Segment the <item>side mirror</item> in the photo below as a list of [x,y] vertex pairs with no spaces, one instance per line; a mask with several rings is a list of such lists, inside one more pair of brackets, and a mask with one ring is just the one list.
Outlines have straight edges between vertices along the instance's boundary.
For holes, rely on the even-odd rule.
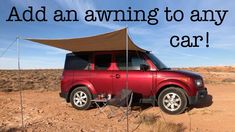
[[150,66],[146,64],[140,64],[140,70],[145,71],[149,70],[150,68]]

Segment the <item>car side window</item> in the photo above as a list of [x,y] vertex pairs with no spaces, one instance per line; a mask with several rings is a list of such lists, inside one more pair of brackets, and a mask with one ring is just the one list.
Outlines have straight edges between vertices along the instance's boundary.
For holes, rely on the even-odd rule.
[[112,55],[110,54],[104,54],[100,55],[96,55],[95,58],[95,70],[107,70],[111,65]]
[[[130,55],[129,53],[128,60],[128,70],[140,70],[140,65],[143,64],[147,64],[143,57],[140,54],[136,53],[137,54],[132,53]],[[115,58],[117,66],[119,69],[120,70],[125,70],[126,68],[126,55],[124,54],[117,54]]]

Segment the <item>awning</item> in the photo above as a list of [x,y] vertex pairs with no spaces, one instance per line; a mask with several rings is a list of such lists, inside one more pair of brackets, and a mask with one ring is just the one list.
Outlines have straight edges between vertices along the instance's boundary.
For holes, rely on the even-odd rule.
[[94,51],[109,51],[126,50],[126,38],[128,38],[128,50],[141,51],[143,52],[147,50],[145,50],[140,48],[134,44],[127,33],[127,28],[112,32],[94,36],[82,38],[62,39],[25,39],[31,41],[43,44],[50,46],[59,48],[74,52]]

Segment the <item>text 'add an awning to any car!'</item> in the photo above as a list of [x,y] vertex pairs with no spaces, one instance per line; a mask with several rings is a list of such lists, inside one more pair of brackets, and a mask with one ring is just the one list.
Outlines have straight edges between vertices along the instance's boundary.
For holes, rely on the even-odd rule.
[[144,52],[145,50],[140,48],[134,44],[132,40],[130,38],[127,33],[127,29],[126,28],[120,30],[95,36],[81,38],[63,39],[25,39],[31,41],[59,48],[74,52],[96,51],[109,51],[126,50],[126,46],[128,42],[128,51],[129,50],[142,51]]

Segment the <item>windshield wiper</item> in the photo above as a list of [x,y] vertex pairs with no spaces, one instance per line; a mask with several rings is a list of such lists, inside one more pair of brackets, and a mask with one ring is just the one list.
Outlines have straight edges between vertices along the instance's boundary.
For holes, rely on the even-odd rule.
[[164,67],[166,68],[162,68],[159,70],[171,70],[171,68],[168,68]]

